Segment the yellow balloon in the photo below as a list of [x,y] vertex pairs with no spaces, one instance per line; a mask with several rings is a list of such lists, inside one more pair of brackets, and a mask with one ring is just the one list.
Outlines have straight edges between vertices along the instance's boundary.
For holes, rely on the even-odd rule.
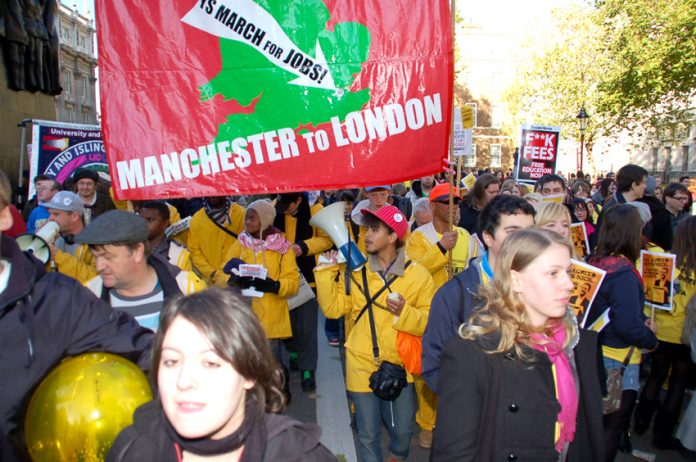
[[132,423],[133,413],[138,406],[153,399],[150,387],[144,374],[135,364],[119,356],[107,353],[89,353],[67,359],[50,372],[37,389],[30,402],[25,419],[25,435],[28,449],[33,460],[37,462],[78,461],[91,462],[104,460],[117,435],[124,428]]

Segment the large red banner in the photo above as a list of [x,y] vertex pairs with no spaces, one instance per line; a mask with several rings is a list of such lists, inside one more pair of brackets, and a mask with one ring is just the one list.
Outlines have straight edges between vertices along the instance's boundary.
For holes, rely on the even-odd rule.
[[136,199],[332,189],[403,181],[439,171],[447,153],[452,101],[453,63],[449,2],[442,0],[325,0],[97,0],[103,134],[116,194],[119,199]]

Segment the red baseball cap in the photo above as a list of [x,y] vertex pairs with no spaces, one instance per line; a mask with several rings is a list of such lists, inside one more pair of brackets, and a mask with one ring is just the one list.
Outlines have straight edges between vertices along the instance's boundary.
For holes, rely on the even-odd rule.
[[384,223],[397,234],[398,238],[403,240],[407,233],[408,227],[408,221],[402,212],[396,207],[392,205],[387,205],[374,212],[366,208],[361,209],[361,213],[365,215],[369,214],[374,216]]

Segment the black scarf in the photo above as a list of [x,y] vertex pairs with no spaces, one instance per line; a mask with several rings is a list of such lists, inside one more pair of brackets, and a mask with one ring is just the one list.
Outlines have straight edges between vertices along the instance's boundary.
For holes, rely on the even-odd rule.
[[254,399],[247,397],[244,420],[239,428],[232,434],[219,440],[213,440],[208,438],[188,439],[180,437],[163,414],[163,419],[166,432],[172,443],[168,448],[173,448],[176,455],[177,447],[182,451],[187,451],[201,456],[225,454],[236,450],[244,446],[240,462],[257,462],[263,460],[266,449],[267,435],[267,430],[264,419],[264,412],[259,408],[258,404]]

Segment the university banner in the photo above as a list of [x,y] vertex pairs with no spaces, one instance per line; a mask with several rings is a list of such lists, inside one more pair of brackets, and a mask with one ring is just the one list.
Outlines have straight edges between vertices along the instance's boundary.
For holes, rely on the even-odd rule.
[[119,199],[197,196],[331,189],[397,182],[438,172],[447,156],[452,109],[453,61],[449,1],[391,0],[387,6],[380,0],[97,0],[100,78],[104,138],[116,194]]
[[[598,292],[606,273],[605,271],[577,260],[571,259],[571,278],[574,284],[569,303],[575,314],[581,327],[584,327],[590,312],[591,306]],[[599,315],[599,312],[594,315]]]
[[641,253],[639,268],[642,276],[646,295],[646,305],[659,309],[668,311],[672,311],[673,307],[673,286],[672,282],[675,276],[676,256],[673,254],[653,252],[642,250]]
[[[93,169],[105,180],[110,180],[108,165],[100,126],[92,125],[75,124],[40,120],[34,120],[32,126],[32,138],[30,156],[30,179],[38,175],[46,175],[61,183],[70,178],[75,170],[82,167]],[[33,180],[30,185],[29,198],[35,194]]]
[[545,174],[553,174],[556,170],[557,155],[560,136],[560,127],[556,126],[532,125],[521,125],[521,135],[519,155],[519,160],[517,164],[517,176],[518,181],[528,183],[534,183]]

